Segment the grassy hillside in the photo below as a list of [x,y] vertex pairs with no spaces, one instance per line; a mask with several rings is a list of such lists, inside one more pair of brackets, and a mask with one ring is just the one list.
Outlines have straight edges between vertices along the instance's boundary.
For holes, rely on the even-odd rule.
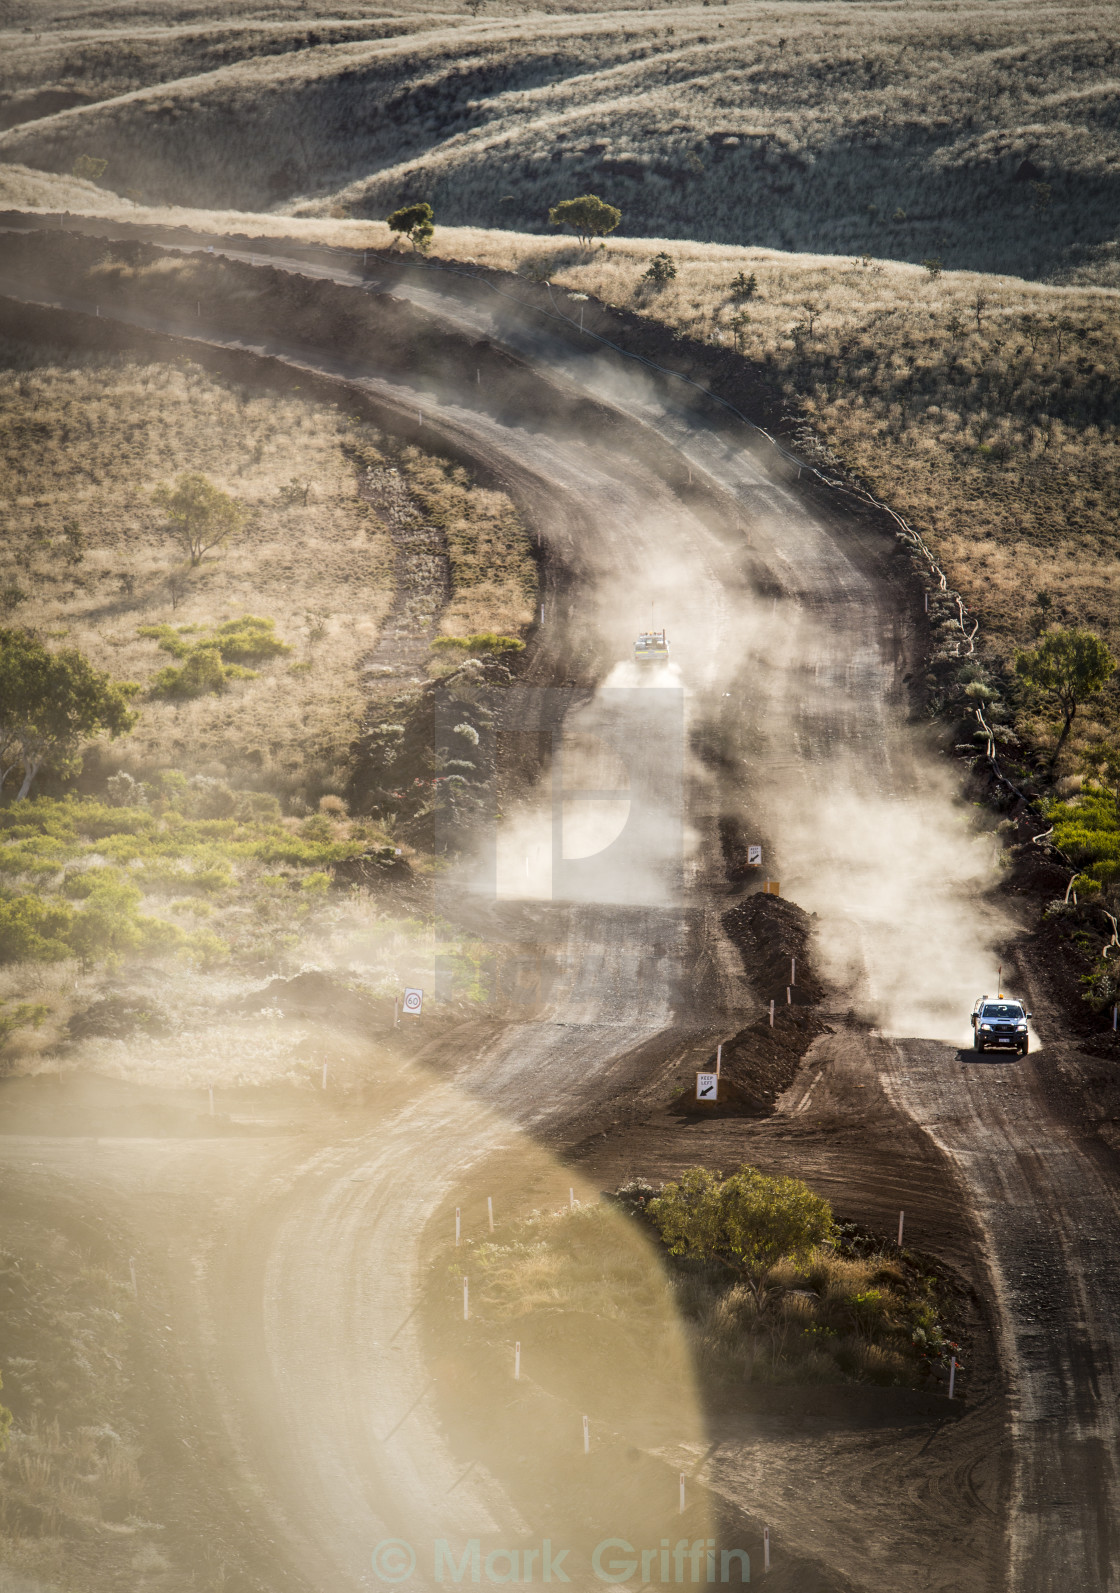
[[186,9],[161,14],[192,26],[134,35],[125,47],[97,36],[114,12],[83,12],[84,29],[10,35],[10,67],[20,95],[82,93],[95,101],[44,115],[0,134],[2,159],[67,174],[82,154],[107,162],[102,183],[143,202],[379,217],[406,199],[427,198],[445,222],[546,232],[548,205],[591,188],[623,208],[623,232],[919,261],[936,256],[952,267],[1119,284],[1120,142],[1117,126],[1120,8],[1112,0],[921,5],[738,3],[640,11],[561,5],[526,14],[501,0],[476,0],[469,10],[438,13],[409,8],[392,17],[306,25],[225,11],[222,27]]

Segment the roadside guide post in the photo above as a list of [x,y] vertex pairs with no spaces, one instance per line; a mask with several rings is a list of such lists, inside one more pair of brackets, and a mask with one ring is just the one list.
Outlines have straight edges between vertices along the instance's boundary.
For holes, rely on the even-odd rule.
[[899,1214],[898,1231],[898,1247],[902,1249],[904,1226],[904,1211],[900,1210]]
[[955,1379],[957,1367],[957,1360],[952,1356],[950,1364],[950,1373],[949,1392],[948,1397],[952,1400],[955,1396]]
[[521,1342],[516,1340],[515,1344],[514,1367],[514,1379],[519,1381],[520,1377]]
[[583,1433],[583,1445],[585,1454],[589,1454],[590,1449],[589,1426],[589,1419],[585,1414],[582,1419]]
[[492,1197],[488,1196],[487,1201],[488,1220],[489,1232],[494,1233],[494,1222]]
[[469,1283],[468,1278],[464,1275],[463,1284],[463,1321],[469,1320]]
[[679,1513],[683,1515],[685,1511],[685,1473],[679,1473]]
[[764,1571],[769,1571],[770,1567],[770,1539],[769,1528],[765,1526],[763,1536],[764,1558]]
[[775,1002],[772,998],[769,1005],[769,1019],[770,1027],[774,1028],[775,1012]]
[[720,1076],[721,1072],[722,1042],[717,1045],[716,1072],[717,1081]]
[[460,1244],[461,1234],[461,1227],[460,1208],[456,1207],[455,1212],[455,1241],[457,1248]]
[[137,1278],[134,1258],[130,1257],[129,1263],[131,1286],[134,1298],[138,1298]]

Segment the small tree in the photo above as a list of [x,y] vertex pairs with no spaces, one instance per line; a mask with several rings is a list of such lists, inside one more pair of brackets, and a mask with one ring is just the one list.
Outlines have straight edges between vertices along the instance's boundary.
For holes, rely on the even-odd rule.
[[1030,628],[1037,637],[1047,630],[1052,621],[1054,604],[1052,596],[1048,590],[1040,589],[1035,595],[1029,617]]
[[429,203],[421,202],[399,208],[387,218],[387,224],[392,232],[408,238],[415,252],[424,253],[430,248],[434,234],[434,213]]
[[224,493],[199,472],[189,472],[178,476],[174,489],[161,485],[153,494],[153,502],[167,513],[169,531],[179,540],[188,554],[192,568],[200,564],[205,554],[221,544],[241,529],[246,517],[245,507],[238,501]]
[[667,252],[662,251],[653,256],[647,269],[642,276],[642,280],[650,282],[660,288],[678,276],[674,260]]
[[941,277],[944,268],[942,259],[938,256],[924,258],[921,262],[931,281],[936,281]]
[[605,202],[595,195],[589,194],[561,202],[549,209],[549,223],[554,226],[566,226],[575,234],[584,248],[589,247],[593,238],[606,236],[615,230],[621,222],[622,214],[619,209]]
[[647,1210],[671,1254],[721,1261],[743,1276],[760,1304],[766,1275],[783,1258],[804,1263],[818,1246],[834,1239],[836,1231],[830,1205],[796,1178],[766,1176],[754,1167],[745,1166],[727,1179],[702,1167],[689,1168],[679,1182],[669,1183]]
[[1048,632],[1033,651],[1017,651],[1015,663],[1016,672],[1029,688],[1057,709],[1062,719],[1062,730],[1050,761],[1051,773],[1055,767],[1079,707],[1101,690],[1116,668],[1116,662],[1103,640],[1090,631],[1054,629]]
[[753,272],[748,276],[741,271],[732,282],[729,291],[732,298],[737,302],[749,300],[757,296],[758,290],[757,275]]
[[36,775],[47,759],[68,773],[80,765],[77,755],[80,743],[101,733],[114,737],[130,730],[138,715],[128,707],[139,686],[113,681],[108,675],[95,669],[81,653],[73,649],[51,654],[36,637],[22,631],[0,630],[0,790],[9,774],[22,767],[23,779],[16,800],[26,799]]

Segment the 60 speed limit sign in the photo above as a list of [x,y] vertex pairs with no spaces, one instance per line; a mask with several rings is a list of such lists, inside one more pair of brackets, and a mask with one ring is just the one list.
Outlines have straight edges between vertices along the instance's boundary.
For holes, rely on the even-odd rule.
[[406,987],[404,992],[403,1005],[403,1012],[407,1015],[420,1015],[422,1011],[423,997],[422,989]]

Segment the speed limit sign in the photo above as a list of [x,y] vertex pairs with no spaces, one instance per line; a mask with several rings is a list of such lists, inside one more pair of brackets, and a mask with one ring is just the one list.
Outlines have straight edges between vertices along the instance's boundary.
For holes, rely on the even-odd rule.
[[404,992],[403,1011],[406,1015],[420,1015],[422,1011],[423,995],[422,989],[406,987]]

